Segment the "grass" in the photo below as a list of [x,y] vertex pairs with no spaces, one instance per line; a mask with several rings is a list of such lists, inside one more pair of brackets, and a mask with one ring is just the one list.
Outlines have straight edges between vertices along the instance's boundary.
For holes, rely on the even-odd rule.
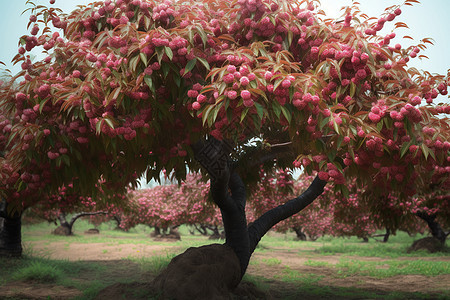
[[265,258],[267,259],[262,259],[262,262],[268,265],[279,265],[281,264],[281,260],[276,258]]
[[58,281],[62,278],[64,274],[62,270],[56,266],[51,264],[44,263],[43,261],[30,261],[28,265],[16,271],[12,275],[12,279],[20,281],[33,281],[41,283],[54,283]]
[[371,261],[363,261],[342,259],[335,267],[340,275],[345,277],[357,274],[362,275],[370,276],[378,278],[386,278],[401,275],[416,275],[433,276],[450,274],[450,262],[436,261],[412,260],[388,260],[383,262]]
[[396,260],[374,261],[365,261],[343,258],[336,264],[332,264],[327,262],[311,260],[308,260],[304,265],[315,267],[327,267],[335,270],[340,277],[346,277],[356,275],[371,276],[377,278],[387,278],[400,275],[413,275],[434,276],[450,274],[450,262],[446,261],[431,261],[419,259],[417,260]]
[[[106,223],[98,227],[101,235],[85,235],[81,233],[93,226],[86,221],[80,220],[75,224],[73,236],[66,237],[50,235],[51,230],[55,228],[54,224],[42,223],[23,227],[23,240],[25,244],[25,256],[21,259],[0,259],[0,286],[16,281],[34,284],[52,284],[60,286],[75,288],[84,294],[76,299],[94,299],[99,292],[106,287],[116,283],[147,282],[156,276],[170,261],[174,256],[188,248],[211,243],[206,237],[189,235],[188,228],[181,227],[182,242],[155,242],[149,238],[150,228],[140,225],[126,233],[115,229],[115,223]],[[282,257],[270,257],[271,253],[279,250],[292,253],[308,260],[303,264],[318,269],[325,268],[335,274],[335,278],[344,278],[356,276],[368,276],[381,279],[401,275],[421,275],[431,277],[450,274],[449,252],[435,254],[423,253],[406,254],[406,248],[414,241],[422,236],[411,237],[401,233],[391,237],[388,243],[381,243],[371,240],[366,244],[355,238],[321,238],[314,242],[299,242],[294,239],[294,234],[283,235],[270,232],[262,240],[255,252],[264,254],[264,258],[251,260],[250,265],[256,268],[266,266],[280,271],[269,273],[264,277],[246,274],[243,280],[254,284],[258,288],[264,291],[278,290],[280,295],[277,299],[295,299],[300,295],[307,295],[311,298],[356,299],[428,299],[430,295],[415,293],[368,291],[357,287],[345,288],[320,284],[325,276],[313,272],[303,273],[283,264]],[[101,243],[121,249],[123,244],[132,244],[137,245],[148,244],[166,246],[171,248],[164,254],[142,257],[127,257],[117,261],[72,261],[51,259],[49,254],[54,243],[60,243],[69,250],[72,243]],[[46,246],[48,251],[38,252],[28,245],[38,241]],[[449,289],[442,291],[442,296],[432,294],[433,299],[443,299],[450,296]],[[103,248],[101,253],[108,255],[109,251]],[[335,255],[334,261],[326,258]],[[136,293],[144,293],[138,289]]]
[[175,255],[176,254],[171,254],[167,253],[164,257],[164,255],[160,255],[148,257],[140,258],[130,258],[129,260],[134,262],[138,264],[140,266],[140,270],[143,272],[148,272],[154,275],[155,276],[161,272],[170,262]]
[[396,236],[391,236],[388,243],[383,243],[370,239],[368,243],[363,243],[362,240],[355,237],[345,238],[335,238],[327,236],[319,238],[315,241],[296,241],[294,235],[287,235],[281,236],[278,234],[270,233],[263,237],[255,252],[264,252],[276,248],[288,248],[295,252],[299,244],[304,248],[312,248],[309,250],[302,250],[301,255],[334,255],[341,254],[347,256],[377,257],[382,258],[417,257],[435,257],[450,256],[450,251],[435,253],[429,253],[425,251],[421,251],[410,253],[406,253],[407,248],[411,245],[413,241],[424,237],[427,235],[417,235],[412,237],[403,232],[398,232]]

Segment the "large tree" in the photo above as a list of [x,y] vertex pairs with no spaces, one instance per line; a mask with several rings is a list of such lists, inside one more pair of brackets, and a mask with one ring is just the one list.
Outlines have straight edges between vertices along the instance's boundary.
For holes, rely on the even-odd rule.
[[[21,38],[19,52],[14,61],[21,64],[23,70],[12,79],[24,80],[16,86],[11,82],[3,86],[0,93],[1,108],[7,117],[1,120],[1,190],[11,212],[36,203],[42,194],[55,194],[61,186],[71,183],[79,196],[98,194],[96,184],[102,180],[108,193],[123,191],[128,184],[135,184],[139,175],[146,172],[148,178],[159,178],[162,169],[177,179],[185,178],[188,168],[211,175],[211,193],[216,204],[220,207],[227,232],[227,243],[239,259],[238,283],[247,266],[249,257],[260,236],[281,217],[287,217],[320,194],[326,181],[332,181],[337,192],[348,195],[345,178],[357,177],[357,186],[377,191],[397,193],[399,199],[415,194],[419,168],[444,169],[440,185],[449,174],[449,105],[433,103],[441,95],[447,95],[448,77],[408,68],[409,59],[417,57],[430,41],[426,38],[414,47],[389,46],[394,33],[383,36],[379,34],[385,23],[395,20],[401,13],[400,5],[389,7],[379,19],[368,18],[354,5],[345,9],[341,20],[324,19],[313,1],[252,0],[194,1],[105,0],[66,15],[52,7],[36,6],[31,9],[30,34]],[[261,162],[268,168],[304,167],[307,172],[318,172],[318,176],[304,196],[262,216],[263,220],[247,228],[243,207],[245,199],[243,178],[248,185],[257,182]],[[28,52],[37,47],[48,56],[41,61],[32,62]],[[223,153],[216,161],[214,153]]]

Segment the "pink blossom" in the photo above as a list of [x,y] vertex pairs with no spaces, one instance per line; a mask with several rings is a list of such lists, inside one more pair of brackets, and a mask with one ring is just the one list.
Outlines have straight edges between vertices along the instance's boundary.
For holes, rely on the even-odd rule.
[[283,88],[289,88],[291,85],[291,81],[288,79],[284,79],[281,84]]
[[244,76],[240,78],[240,82],[242,86],[247,86],[249,83],[249,78],[245,76]]
[[251,99],[251,93],[247,90],[242,90],[240,94],[241,96],[244,100],[248,100]]

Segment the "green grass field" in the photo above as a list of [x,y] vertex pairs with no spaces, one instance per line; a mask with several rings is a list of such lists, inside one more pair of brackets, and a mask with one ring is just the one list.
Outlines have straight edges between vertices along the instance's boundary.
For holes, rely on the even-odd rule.
[[[295,240],[293,234],[285,234],[269,233],[260,243],[253,256],[244,281],[255,285],[274,299],[299,299],[300,295],[305,299],[450,299],[450,252],[431,254],[424,252],[406,253],[407,246],[422,236],[410,237],[403,232],[391,237],[388,243],[377,242],[371,239],[367,244],[355,238],[338,238],[324,237],[314,241],[300,242]],[[55,228],[54,224],[41,223],[23,226],[24,257],[20,259],[0,259],[0,299],[24,299],[33,294],[33,289],[50,291],[47,300],[65,294],[67,299],[94,299],[102,289],[115,284],[123,284],[144,283],[150,281],[167,265],[174,256],[188,248],[211,243],[205,236],[191,235],[186,227],[179,229],[183,240],[175,242],[155,242],[149,236],[151,229],[141,225],[128,232],[114,230],[115,224],[111,223],[101,224],[99,235],[84,235],[84,231],[93,226],[82,220],[76,223],[74,229],[75,235],[67,237],[51,235],[51,230]],[[94,260],[85,260],[82,255],[75,259],[71,259],[73,248],[98,250]],[[130,299],[129,293],[134,293],[136,299],[146,299],[145,290],[136,287],[133,291],[122,291],[128,294],[124,299]],[[148,247],[162,249],[153,255],[141,255],[140,251]],[[28,294],[18,290],[23,285],[27,286]],[[65,255],[69,258],[56,259],[57,254]],[[103,258],[113,254],[117,256],[112,260]]]

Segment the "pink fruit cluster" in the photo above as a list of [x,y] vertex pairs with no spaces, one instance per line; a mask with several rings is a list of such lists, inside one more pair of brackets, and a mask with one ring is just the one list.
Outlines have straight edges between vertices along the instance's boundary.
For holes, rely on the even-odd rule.
[[[305,0],[289,4],[279,0],[199,1],[174,2],[164,1],[106,0],[64,15],[53,8],[38,6],[31,9],[30,35],[22,37],[15,63],[22,64],[23,82],[1,86],[0,105],[7,115],[2,138],[7,158],[2,161],[0,174],[7,174],[11,167],[16,174],[42,174],[45,169],[51,173],[45,192],[52,194],[68,182],[79,179],[80,194],[91,193],[100,179],[107,185],[123,189],[130,183],[135,184],[139,174],[148,171],[149,177],[157,178],[164,168],[177,179],[185,177],[186,169],[199,170],[191,156],[190,144],[207,135],[230,139],[238,146],[257,136],[268,143],[292,143],[293,161],[308,172],[319,172],[321,177],[342,185],[344,178],[358,177],[361,185],[413,193],[410,187],[430,176],[425,170],[447,170],[449,137],[448,106],[437,103],[436,99],[448,93],[449,78],[408,69],[407,62],[426,48],[426,42],[404,49],[401,45],[388,46],[394,35],[379,36],[382,27],[401,13],[398,7],[393,7],[374,24],[358,15],[357,11],[346,11],[343,22],[330,22],[321,20],[315,6]],[[29,184],[19,179],[4,189],[19,194],[30,188]],[[28,52],[33,49],[44,51],[47,57],[41,61],[32,62]],[[437,133],[432,135],[423,131],[425,127],[435,128]],[[44,192],[33,188],[30,194]]]

